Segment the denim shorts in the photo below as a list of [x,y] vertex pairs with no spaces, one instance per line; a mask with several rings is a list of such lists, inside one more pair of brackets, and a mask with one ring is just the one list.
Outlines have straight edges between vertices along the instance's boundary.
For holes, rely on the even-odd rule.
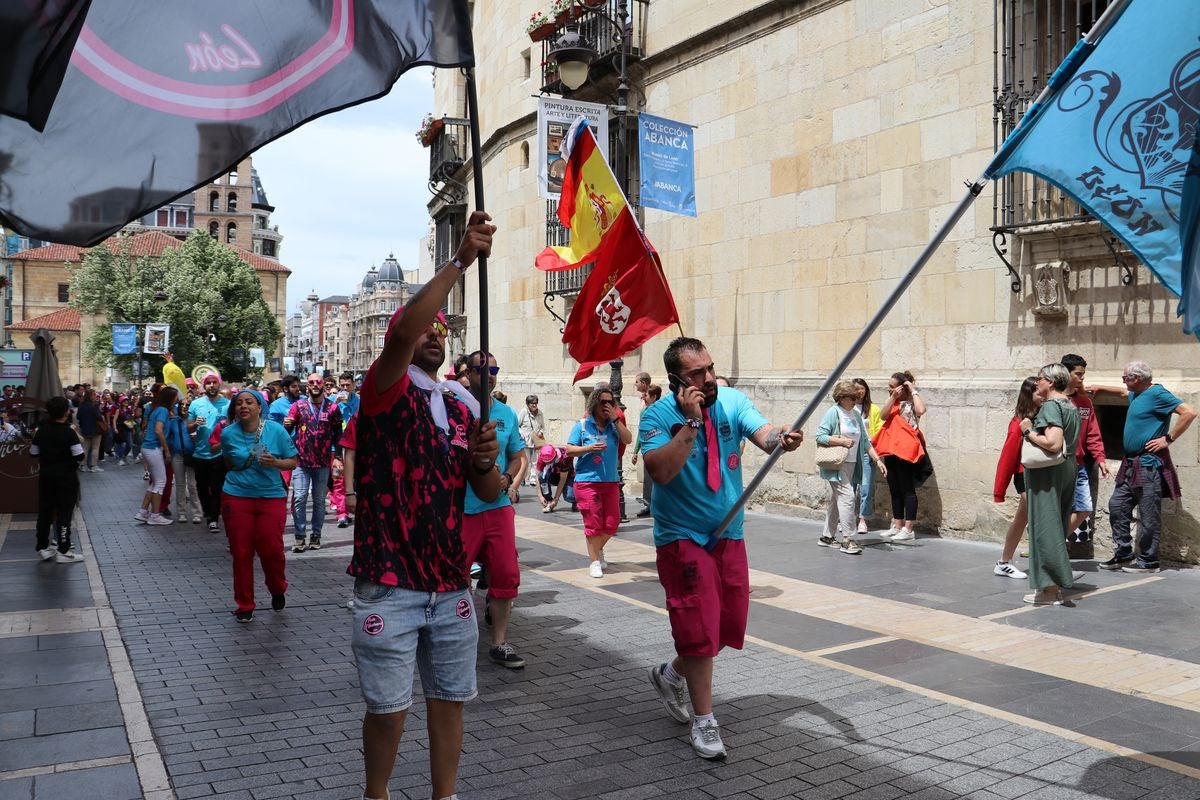
[[359,579],[355,581],[352,645],[358,671],[361,691],[369,714],[385,714],[403,711],[411,706],[414,668],[419,672],[425,698],[463,703],[476,697],[476,653],[478,630],[471,599],[467,590],[438,593],[413,591]]
[[1072,508],[1072,512],[1090,512],[1094,510],[1091,495],[1090,481],[1087,467],[1083,465],[1077,466],[1077,471],[1074,496]]

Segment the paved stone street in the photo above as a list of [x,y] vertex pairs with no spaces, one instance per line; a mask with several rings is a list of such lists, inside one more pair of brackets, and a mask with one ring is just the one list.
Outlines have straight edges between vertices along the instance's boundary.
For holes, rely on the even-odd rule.
[[[688,798],[858,800],[969,798],[1200,798],[1200,645],[1191,634],[1200,591],[1200,571],[1171,571],[1150,578],[1097,572],[1094,562],[1076,562],[1084,593],[1075,609],[1023,607],[1026,584],[990,574],[997,547],[925,537],[906,544],[873,543],[857,558],[815,546],[817,525],[759,514],[748,517],[753,591],[750,641],[742,652],[724,652],[717,662],[714,699],[731,757],[724,763],[702,762],[649,688],[646,670],[672,653],[647,520],[632,521],[608,547],[609,575],[589,579],[577,514],[542,515],[527,497],[517,521],[524,580],[509,639],[530,664],[514,672],[491,665],[481,644],[480,699],[469,705],[459,795],[466,798]],[[190,523],[151,529],[130,519],[144,486],[136,466],[83,476],[83,565],[41,564],[33,554],[33,515],[0,516],[0,798],[356,798],[361,796],[360,699],[349,644],[349,532],[327,527],[323,551],[288,557],[289,605],[282,614],[260,609],[252,625],[235,624],[226,540]],[[391,785],[393,798],[428,798],[423,702],[416,702]]]

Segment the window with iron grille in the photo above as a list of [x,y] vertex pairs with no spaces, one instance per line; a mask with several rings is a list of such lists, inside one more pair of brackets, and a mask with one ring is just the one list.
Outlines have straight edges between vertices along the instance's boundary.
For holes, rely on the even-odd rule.
[[[1053,72],[1106,8],[1111,0],[995,0],[994,133],[997,148],[1017,125],[1024,113],[1043,90]],[[1063,191],[1042,179],[1027,173],[1015,172],[996,181],[993,210],[993,230],[1009,231],[1039,224],[1086,220],[1091,217]]]

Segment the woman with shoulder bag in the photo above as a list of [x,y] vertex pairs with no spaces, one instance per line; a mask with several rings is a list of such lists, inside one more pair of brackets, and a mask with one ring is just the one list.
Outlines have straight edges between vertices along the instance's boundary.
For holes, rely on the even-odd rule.
[[272,596],[272,610],[279,611],[285,607],[287,587],[283,539],[287,510],[286,504],[287,490],[280,472],[295,469],[297,450],[284,426],[266,417],[266,402],[256,390],[242,390],[232,405],[235,419],[220,432],[220,451],[228,468],[222,493],[221,510],[233,558],[234,614],[239,623],[250,623],[255,609],[253,555],[258,555],[268,589]]
[[1035,605],[1074,605],[1063,597],[1062,589],[1073,586],[1073,576],[1065,541],[1069,531],[1076,479],[1075,452],[1080,429],[1079,411],[1065,394],[1070,377],[1068,370],[1060,362],[1044,366],[1038,373],[1036,395],[1043,401],[1034,420],[1024,419],[1019,423],[1024,441],[1022,455],[1026,485],[1029,523],[1028,528],[1030,551],[1027,571],[1034,593],[1023,597],[1025,602]]
[[[825,414],[816,432],[818,466],[821,478],[829,483],[830,495],[827,501],[824,531],[817,544],[824,547],[838,547],[842,553],[856,555],[862,553],[861,546],[854,540],[855,500],[855,489],[862,481],[864,454],[886,478],[887,469],[878,456],[867,435],[866,423],[856,406],[859,400],[859,390],[853,381],[842,380],[836,384],[833,391],[834,404]],[[840,463],[834,463],[838,454],[842,455]]]
[[889,380],[888,395],[880,410],[884,422],[873,443],[887,467],[887,482],[891,498],[892,514],[891,528],[880,536],[895,542],[915,539],[914,527],[918,508],[917,488],[923,480],[920,471],[922,463],[928,465],[924,439],[919,429],[920,417],[926,413],[926,407],[915,386],[915,380],[910,371],[894,373]]

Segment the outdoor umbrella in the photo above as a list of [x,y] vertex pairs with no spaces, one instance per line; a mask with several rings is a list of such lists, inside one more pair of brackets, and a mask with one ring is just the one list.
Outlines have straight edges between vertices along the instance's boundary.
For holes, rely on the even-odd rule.
[[129,222],[213,180],[257,148],[317,116],[384,95],[404,71],[416,65],[471,66],[473,55],[467,0],[212,0],[202,3],[147,3],[142,0],[106,0],[91,7],[76,43],[66,75],[42,133],[13,118],[0,117],[0,219],[26,236],[90,247]]
[[53,343],[56,337],[46,328],[39,328],[29,336],[34,344],[34,351],[26,381],[26,397],[38,399],[40,406],[52,397],[63,396],[63,389],[59,374],[58,358]]

